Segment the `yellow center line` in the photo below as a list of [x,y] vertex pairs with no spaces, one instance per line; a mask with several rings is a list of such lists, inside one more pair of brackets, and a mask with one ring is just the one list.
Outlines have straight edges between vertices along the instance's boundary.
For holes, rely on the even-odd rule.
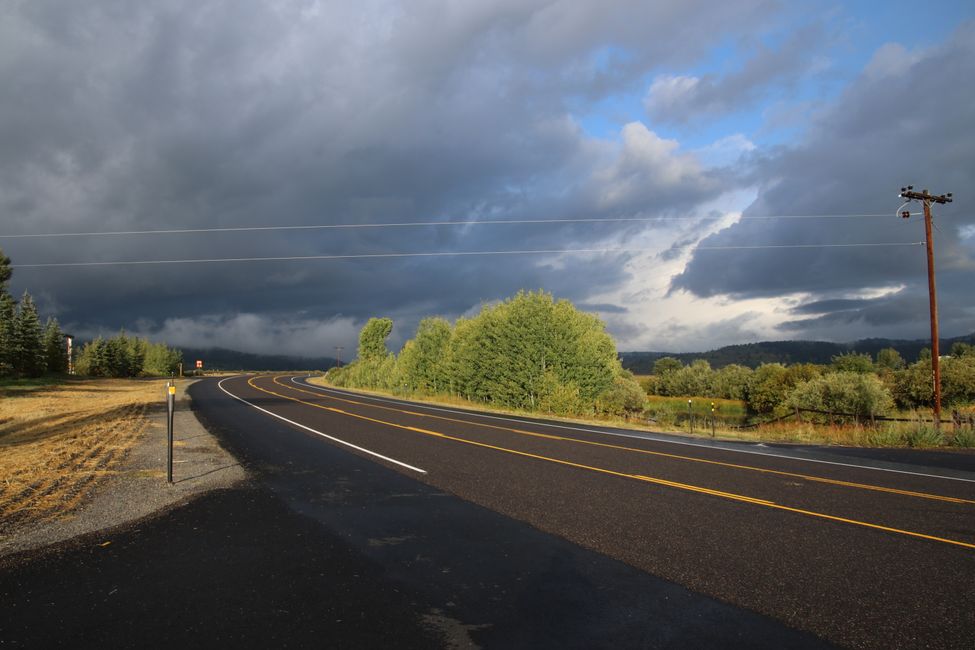
[[[253,383],[255,378],[250,378],[247,383],[256,390],[311,407],[333,412],[395,428],[412,431],[474,446],[613,476],[641,481],[659,485],[736,501],[804,515],[942,543],[971,549],[975,549],[975,544],[871,523],[787,506],[756,498],[648,476],[626,473],[512,449],[457,437],[450,435],[372,418],[309,402],[261,388]],[[277,384],[286,388],[291,388],[285,385]]]
[[883,486],[846,481],[824,477],[751,466],[668,453],[569,437],[535,432],[437,415],[417,413],[412,411],[346,399],[327,394],[307,390],[279,382],[280,376],[271,379],[276,384],[287,389],[311,395],[362,406],[451,422],[514,433],[521,435],[568,442],[692,462],[800,479],[826,484],[887,493],[959,504],[975,504],[974,500],[907,490]]

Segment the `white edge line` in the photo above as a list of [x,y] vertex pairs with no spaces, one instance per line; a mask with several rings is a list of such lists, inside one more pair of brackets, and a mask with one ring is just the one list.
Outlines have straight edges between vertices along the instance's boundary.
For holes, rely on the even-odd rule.
[[[417,402],[399,401],[381,398],[352,392],[318,386],[307,382],[300,382],[301,385],[325,392],[329,392],[358,397],[386,403],[403,405],[407,404],[430,410],[489,419],[581,432],[620,437],[631,439],[688,446],[698,448],[761,456],[869,470],[903,474],[914,476],[974,483],[974,479],[917,472],[849,463],[762,452],[752,450],[713,446],[684,441],[644,436],[601,430],[583,428],[550,423],[528,419],[521,420],[513,418],[483,414],[467,411],[436,407]],[[292,383],[299,384],[293,376],[291,376]]]
[[410,465],[329,435],[323,433],[304,425],[291,420],[260,407],[246,400],[231,393],[221,385],[228,379],[233,379],[238,377],[229,377],[219,381],[217,385],[225,394],[250,406],[264,413],[288,423],[299,428],[364,453],[413,471],[423,474],[427,474],[427,471]]

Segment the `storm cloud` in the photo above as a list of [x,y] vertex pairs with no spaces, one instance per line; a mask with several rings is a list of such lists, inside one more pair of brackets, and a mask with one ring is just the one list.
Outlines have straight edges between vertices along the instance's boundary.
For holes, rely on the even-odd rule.
[[[714,243],[876,240],[881,222],[893,238],[918,239],[916,221],[787,222],[743,221],[708,237],[717,205],[736,192],[758,193],[747,215],[880,211],[893,214],[892,198],[900,184],[930,182],[933,190],[959,190],[972,180],[971,90],[956,81],[972,77],[971,29],[923,53],[885,47],[834,104],[822,107],[803,143],[757,148],[738,132],[687,148],[661,115],[628,114],[610,134],[593,134],[585,119],[606,102],[633,95],[638,105],[657,80],[698,63],[723,41],[781,27],[782,7],[769,1],[709,2],[489,2],[128,2],[105,0],[77,3],[29,0],[0,7],[0,68],[6,95],[0,110],[0,246],[15,262],[14,293],[29,289],[45,312],[82,337],[126,328],[188,346],[211,345],[268,352],[355,345],[355,329],[371,315],[396,319],[393,346],[410,336],[419,318],[435,314],[453,318],[523,289],[541,289],[598,308],[626,348],[680,340],[679,329],[749,336],[739,315],[720,315],[721,328],[690,314],[657,327],[649,319],[668,290],[693,296],[773,297],[801,293],[811,302],[914,286],[924,263],[919,251],[754,252],[747,259],[693,248]],[[672,286],[646,289],[646,275],[633,253],[447,257],[64,268],[15,268],[34,263],[615,248],[646,247],[648,263],[674,277]],[[754,90],[725,102],[717,76],[712,94],[681,97],[681,111],[709,116],[755,100],[766,88],[808,68],[809,28],[799,25],[774,47],[758,46],[737,69]],[[660,222],[442,226],[39,238],[11,238],[26,234],[306,225],[662,217]],[[973,241],[957,239],[958,229],[973,220],[944,215],[938,249],[949,296],[955,275],[971,268]],[[809,321],[827,313],[781,314],[791,335],[839,332]],[[740,162],[723,153],[730,142],[749,155]]]

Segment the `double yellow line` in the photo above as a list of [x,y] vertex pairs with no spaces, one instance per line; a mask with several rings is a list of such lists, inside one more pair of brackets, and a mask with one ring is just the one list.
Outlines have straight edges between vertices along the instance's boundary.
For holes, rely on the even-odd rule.
[[[248,385],[260,392],[315,408],[387,426],[479,447],[599,473],[683,490],[808,516],[952,545],[975,550],[975,544],[871,523],[782,505],[774,502],[693,485],[637,474],[630,474],[471,440],[443,433],[382,420],[303,400],[259,387],[253,381],[257,378],[248,378]],[[529,435],[583,443],[619,449],[685,459],[791,476],[805,477],[801,475],[691,458],[625,447],[529,432],[490,425],[477,425]],[[822,482],[876,489],[914,496],[919,496],[963,503],[971,503],[964,500],[866,485],[821,479]],[[422,414],[404,410],[358,402],[328,395],[329,399],[403,413],[474,425],[469,421]],[[278,382],[279,376],[271,379],[276,385],[292,390],[323,397],[322,393],[314,393]],[[813,481],[822,477],[808,477]]]
[[421,417],[503,431],[521,435],[605,448],[653,456],[756,472],[858,489],[881,492],[959,504],[975,505],[975,500],[899,489],[883,486],[845,481],[823,477],[719,461],[662,452],[550,434],[545,434],[507,427],[436,415],[429,414],[342,398],[333,395],[310,391],[278,381],[281,377],[275,377],[271,380],[277,385],[290,390],[346,403]]

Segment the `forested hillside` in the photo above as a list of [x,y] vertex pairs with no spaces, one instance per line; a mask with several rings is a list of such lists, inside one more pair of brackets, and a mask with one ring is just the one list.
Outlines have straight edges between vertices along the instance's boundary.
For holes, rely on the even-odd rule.
[[229,371],[250,370],[282,371],[293,370],[323,370],[337,365],[336,359],[329,357],[302,357],[282,355],[255,354],[222,348],[183,348],[183,357],[191,369],[196,359],[203,361],[205,370],[225,370]]
[[[898,340],[871,338],[848,343],[838,343],[814,341],[780,341],[733,345],[704,352],[684,353],[654,352],[621,352],[620,357],[623,367],[638,375],[651,374],[655,361],[664,357],[673,357],[686,364],[699,360],[707,361],[713,369],[717,369],[733,364],[755,368],[766,363],[778,363],[786,365],[797,363],[829,364],[834,357],[849,353],[866,354],[874,358],[883,349],[894,348],[904,359],[917,359],[923,349],[930,347],[930,340]],[[941,350],[949,350],[954,343],[975,344],[975,332],[968,335],[954,338],[940,339]]]

